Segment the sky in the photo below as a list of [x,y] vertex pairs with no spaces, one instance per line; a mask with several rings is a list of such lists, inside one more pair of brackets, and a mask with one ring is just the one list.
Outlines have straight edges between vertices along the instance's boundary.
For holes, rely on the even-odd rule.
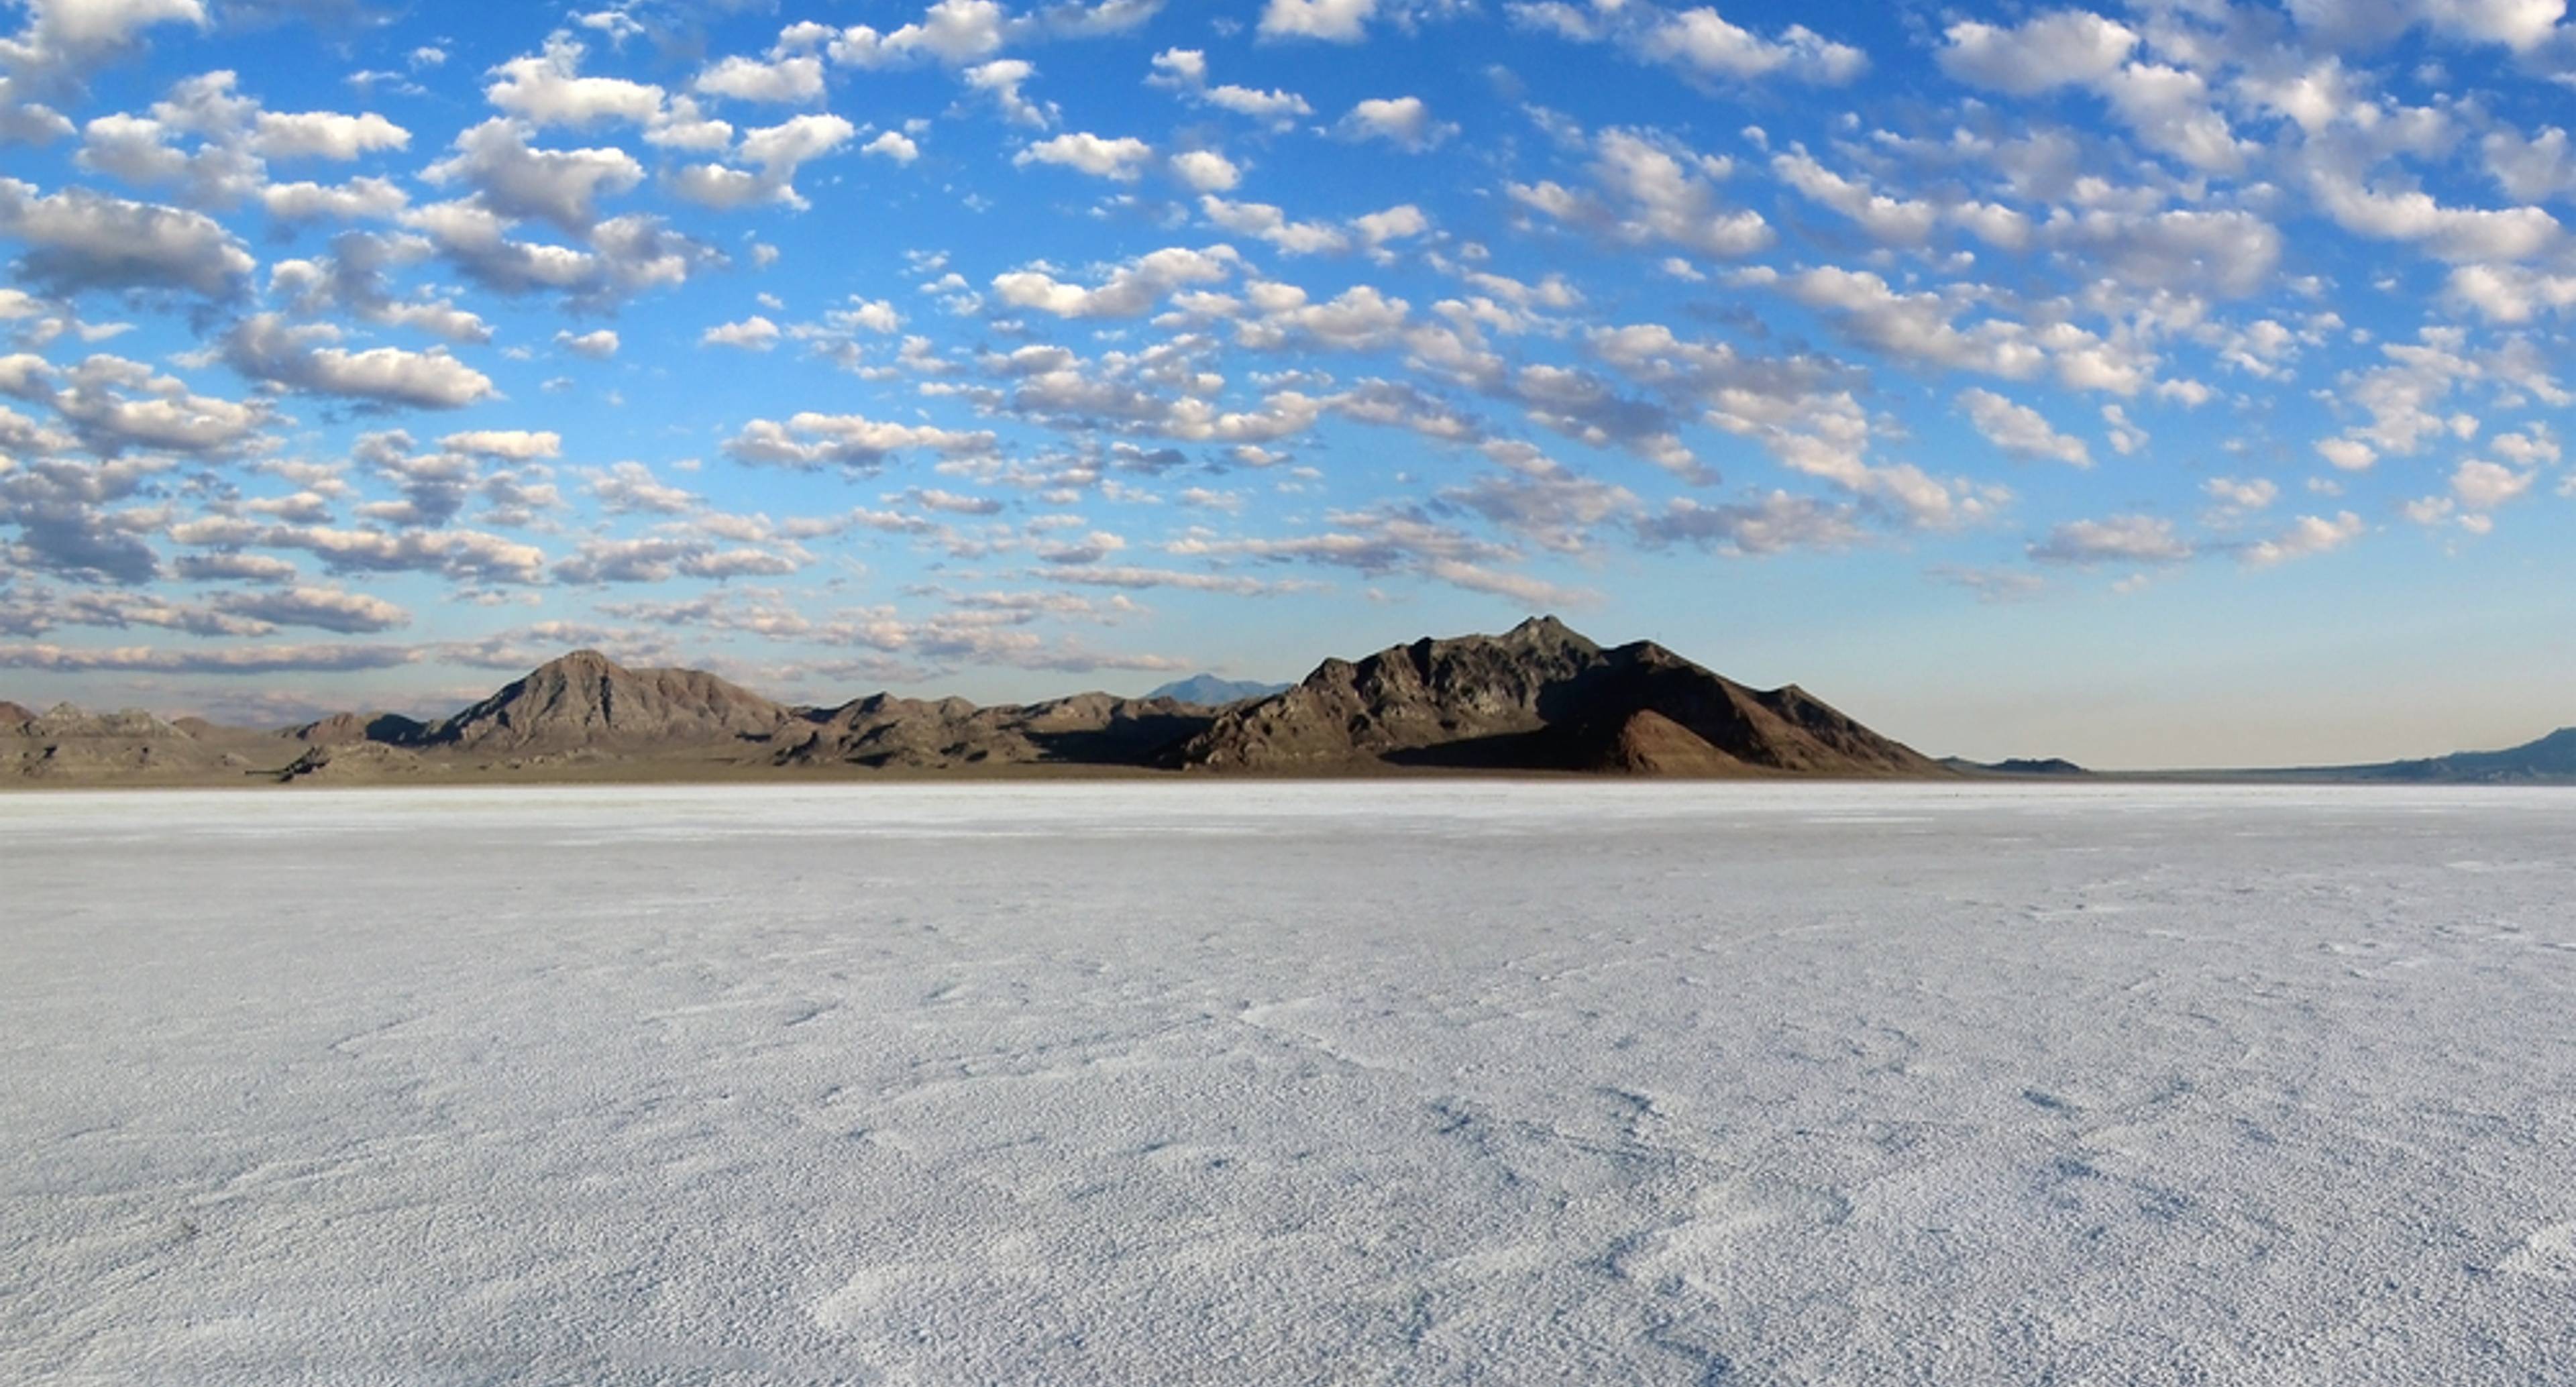
[[567,649],[714,669],[773,696],[831,704],[882,688],[1014,702],[1094,687],[1132,693],[1194,671],[1287,681],[1321,659],[1553,613],[1606,643],[1648,637],[1748,684],[1801,686],[1933,754],[2068,756],[2105,768],[2320,763],[2510,744],[2576,721],[2576,473],[2566,461],[2576,289],[2576,26],[2562,0],[2142,0],[2096,9],[1843,0],[1688,7],[1637,0],[976,0],[531,6],[352,0],[19,0],[0,20],[0,696],[284,723],[330,707],[444,711]]

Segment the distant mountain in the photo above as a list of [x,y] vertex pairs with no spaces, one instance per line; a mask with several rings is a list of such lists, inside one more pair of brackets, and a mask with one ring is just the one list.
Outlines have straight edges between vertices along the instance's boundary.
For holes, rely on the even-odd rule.
[[2060,758],[2015,758],[1993,763],[1982,763],[1955,757],[1942,759],[1942,765],[1965,774],[2030,778],[2070,778],[2092,776],[2093,772],[2073,762]]
[[0,700],[0,731],[11,729],[34,719],[37,715],[33,710],[12,702]]
[[1358,661],[1327,660],[1300,684],[1276,696],[1221,711],[1208,729],[1179,748],[1168,763],[1187,770],[1346,774],[1372,765],[1713,776],[1800,775],[1940,777],[1952,773],[1908,747],[1880,736],[1793,686],[1762,693],[1735,683],[1647,641],[1606,650],[1551,616],[1528,620],[1504,635],[1416,641]]
[[1267,697],[1293,687],[1285,684],[1269,684],[1251,681],[1226,680],[1209,673],[1201,674],[1163,685],[1146,694],[1147,699],[1170,699],[1177,702],[1209,707],[1221,707],[1237,702]]
[[769,739],[796,720],[793,711],[706,672],[681,669],[627,669],[587,649],[554,660],[451,717],[421,730],[411,739],[425,747],[536,753],[607,749],[673,750],[687,746],[720,745]]
[[2537,783],[2576,782],[2576,728],[2565,728],[2524,745],[2500,751],[2460,753],[2442,757],[2345,768],[2327,773],[2341,778],[2423,783]]

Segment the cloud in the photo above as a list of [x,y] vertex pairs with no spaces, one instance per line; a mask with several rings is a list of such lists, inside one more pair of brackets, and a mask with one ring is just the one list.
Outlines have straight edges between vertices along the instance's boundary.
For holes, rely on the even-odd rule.
[[1745,502],[1705,504],[1688,497],[1674,498],[1661,510],[1635,522],[1640,540],[1654,547],[1684,544],[1717,552],[1745,555],[1765,555],[1797,549],[1834,550],[1861,543],[1867,533],[1858,522],[1857,508],[1849,503],[1833,503],[1776,490]]
[[801,412],[782,422],[756,418],[723,448],[736,461],[811,469],[834,465],[858,473],[873,472],[898,452],[921,450],[954,457],[990,454],[998,444],[995,434],[980,431],[958,432],[927,425],[906,425],[873,420],[860,416]]
[[621,339],[618,333],[609,329],[597,329],[586,333],[574,334],[568,331],[558,331],[554,339],[557,345],[577,355],[594,360],[604,360],[614,357],[621,347]]
[[2243,551],[2243,562],[2256,566],[2269,566],[2297,558],[2325,553],[2342,547],[2365,532],[2367,527],[2358,515],[2346,511],[2331,519],[2314,516],[2300,516],[2288,530],[2276,538],[2255,543]]
[[1778,76],[1818,85],[1841,85],[1856,79],[1869,68],[1867,56],[1856,48],[1829,40],[1801,25],[1792,25],[1768,39],[1728,21],[1717,10],[1703,7],[1673,13],[1635,35],[1632,48],[1646,60],[1672,65],[1694,76],[1739,83]]
[[305,627],[347,634],[373,633],[409,625],[411,614],[393,603],[369,595],[328,588],[301,586],[228,595],[217,602],[221,611],[275,626]]
[[2109,562],[2169,564],[2188,560],[2195,554],[2191,546],[2176,535],[2171,521],[2143,515],[2118,515],[2106,521],[2080,520],[2055,526],[2045,539],[2029,545],[2029,557],[2043,562],[2088,566]]
[[1715,185],[1733,174],[1732,162],[1693,153],[1649,132],[1614,129],[1601,132],[1591,144],[1595,155],[1587,170],[1601,196],[1579,194],[1552,181],[1506,185],[1512,201],[1565,223],[1633,244],[1666,243],[1712,259],[1738,259],[1769,248],[1778,237],[1758,211],[1725,208]]
[[1434,122],[1427,105],[1418,97],[1406,96],[1392,99],[1366,99],[1359,102],[1343,117],[1338,127],[1347,138],[1363,140],[1383,140],[1409,152],[1423,153],[1458,133],[1457,125]]
[[2020,96],[2032,96],[2061,87],[2097,82],[2119,71],[2141,41],[2138,33],[2122,24],[2082,9],[2049,11],[2010,29],[1971,20],[1950,25],[1937,58],[1942,70],[1954,78],[1980,88]]
[[1021,168],[1037,162],[1071,168],[1092,176],[1124,182],[1134,181],[1153,154],[1151,146],[1133,137],[1105,138],[1086,132],[1064,134],[1025,147],[1013,157],[1013,163]]
[[1977,431],[2008,456],[2026,460],[2054,460],[2081,468],[2093,465],[2089,447],[2084,440],[2057,432],[2043,415],[1993,392],[1974,388],[1962,392],[1957,399]]
[[692,85],[698,93],[757,103],[797,105],[820,101],[825,93],[822,59],[812,56],[788,57],[767,61],[736,55],[724,58],[699,74]]
[[1204,193],[1216,193],[1232,190],[1240,183],[1242,176],[1239,166],[1221,154],[1211,150],[1190,150],[1172,156],[1169,163],[1174,175],[1194,190]]
[[1021,270],[998,275],[991,281],[995,295],[1005,304],[1044,312],[1060,318],[1134,318],[1148,313],[1175,289],[1228,279],[1240,264],[1240,257],[1229,246],[1219,245],[1202,249],[1164,248],[1113,269],[1096,289],[1068,283],[1043,270]]
[[106,672],[251,676],[285,673],[345,672],[393,668],[415,662],[418,652],[402,646],[341,644],[240,646],[178,649],[156,646],[73,648],[42,644],[0,645],[0,666],[68,673]]
[[213,219],[194,211],[118,198],[78,186],[47,196],[25,182],[0,177],[0,235],[23,242],[29,249],[19,262],[20,278],[48,294],[67,296],[86,290],[154,289],[186,291],[211,299],[229,299],[238,293],[257,264],[239,240]]
[[528,146],[528,128],[508,119],[494,119],[470,128],[455,138],[455,156],[426,168],[422,176],[434,183],[463,182],[475,190],[483,206],[502,217],[540,219],[576,236],[591,231],[599,221],[598,199],[631,190],[643,180],[645,170],[632,156],[614,147],[548,151]]
[[1355,42],[1365,36],[1366,26],[1379,10],[1379,0],[1267,0],[1257,31],[1265,38],[1299,38],[1341,43]]
[[699,340],[702,345],[725,346],[764,353],[775,346],[782,334],[779,326],[765,316],[755,315],[744,320],[713,326],[701,333]]
[[277,314],[258,314],[239,322],[222,340],[224,362],[245,375],[307,393],[354,399],[380,405],[440,409],[460,408],[498,393],[489,377],[438,349],[424,353],[386,346],[354,351],[316,344],[337,340],[338,332],[328,326],[290,327]]
[[665,95],[662,87],[617,79],[579,76],[578,69],[585,52],[583,45],[559,34],[547,42],[542,53],[511,60],[491,69],[495,80],[484,89],[489,103],[536,126],[563,125],[578,127],[613,121],[643,126],[654,120],[663,110]]

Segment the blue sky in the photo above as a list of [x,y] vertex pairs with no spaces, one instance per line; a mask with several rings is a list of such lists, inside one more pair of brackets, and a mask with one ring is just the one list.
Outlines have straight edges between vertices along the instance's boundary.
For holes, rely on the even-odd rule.
[[2576,31],[2561,0],[2146,0],[2104,7],[1386,0],[637,4],[601,9],[312,0],[31,0],[0,18],[0,694],[282,721],[324,706],[442,709],[568,647],[713,668],[774,694],[832,702],[882,687],[995,700],[1149,686],[1193,669],[1286,680],[1318,658],[1555,611],[1606,641],[1650,636],[1749,683],[1796,682],[1926,750],[2149,766],[2375,758],[2521,740],[2576,718],[2568,326],[2576,308]]

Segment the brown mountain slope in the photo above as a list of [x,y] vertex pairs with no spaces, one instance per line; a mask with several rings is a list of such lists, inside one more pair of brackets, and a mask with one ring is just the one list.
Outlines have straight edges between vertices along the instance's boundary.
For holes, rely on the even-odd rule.
[[188,783],[234,776],[258,765],[260,734],[185,719],[176,724],[137,709],[94,715],[66,702],[42,714],[0,725],[0,777],[63,784],[102,783]]
[[33,710],[10,701],[0,700],[0,732],[10,731],[25,723],[33,720],[37,715]]
[[425,748],[504,752],[560,752],[576,750],[666,750],[734,744],[771,737],[793,721],[792,711],[706,672],[680,669],[629,670],[592,651],[580,651],[548,663],[482,701],[422,731],[417,740]]
[[923,770],[1032,764],[1144,766],[1158,753],[1209,725],[1209,714],[1167,698],[1140,700],[1090,693],[1030,705],[979,707],[962,699],[912,700],[881,693],[831,710],[805,713],[806,726],[781,732],[774,760],[781,765],[851,764],[877,768]]
[[1335,773],[1379,765],[1697,775],[1947,776],[1951,772],[1899,743],[1880,736],[1793,686],[1769,692],[1750,690],[1646,641],[1607,651],[1552,618],[1537,618],[1501,636],[1415,642],[1357,662],[1327,661],[1297,687],[1267,700],[1226,710],[1168,760],[1184,770]]

